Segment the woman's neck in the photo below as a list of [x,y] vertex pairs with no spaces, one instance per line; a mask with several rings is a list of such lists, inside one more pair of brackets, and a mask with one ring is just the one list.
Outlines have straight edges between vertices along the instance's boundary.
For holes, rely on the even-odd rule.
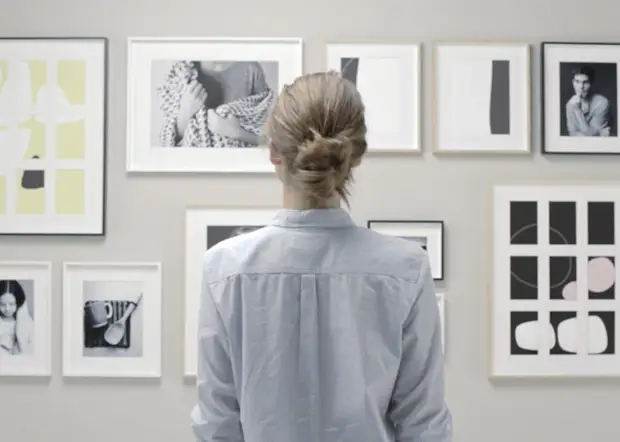
[[317,202],[309,201],[308,198],[302,195],[298,192],[284,186],[283,197],[283,207],[286,209],[301,210],[322,209],[341,208],[341,200],[339,196],[335,195],[327,201],[322,204],[315,204]]

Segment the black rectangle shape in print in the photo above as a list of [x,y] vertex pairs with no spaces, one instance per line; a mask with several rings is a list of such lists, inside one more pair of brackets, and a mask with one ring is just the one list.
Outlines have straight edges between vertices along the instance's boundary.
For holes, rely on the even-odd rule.
[[576,217],[576,202],[565,201],[553,202],[549,202],[549,243],[553,245],[575,245],[577,236]]
[[533,245],[538,243],[537,226],[538,213],[537,208],[537,201],[512,201],[510,204],[510,243],[513,244]]
[[511,275],[510,284],[510,299],[517,300],[533,300],[538,298],[538,256],[510,256],[510,271]]
[[522,356],[527,355],[537,355],[540,347],[540,339],[538,333],[538,311],[512,311],[510,315],[510,325],[511,329],[510,336],[511,341],[510,346],[510,354]]
[[[549,321],[555,335],[555,345],[550,350],[550,355],[576,355],[577,343],[574,339],[574,333],[563,334],[561,329],[571,328],[576,327],[577,312],[573,311],[550,311]],[[566,321],[573,322],[573,325],[567,324],[562,324]]]
[[615,257],[611,256],[596,256],[588,258],[587,276],[588,298],[599,300],[611,300],[615,299],[615,280],[616,276],[615,261]]
[[576,257],[570,256],[551,256],[549,259],[549,298],[553,300],[576,300],[578,295],[577,288],[577,261]]
[[588,244],[593,245],[613,245],[615,242],[615,225],[614,202],[592,202],[588,202]]
[[611,355],[615,354],[615,311],[589,311],[588,331],[589,337],[588,341],[589,343],[588,354],[601,355]]

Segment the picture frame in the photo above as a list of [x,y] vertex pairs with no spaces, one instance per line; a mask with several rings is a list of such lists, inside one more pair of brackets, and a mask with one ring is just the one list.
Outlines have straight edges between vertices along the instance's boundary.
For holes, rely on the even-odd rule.
[[620,58],[620,43],[568,42],[542,42],[541,47],[541,147],[542,155],[565,154],[581,155],[620,154],[620,140],[618,132],[618,120],[620,113],[620,106],[618,96],[620,77],[618,73],[618,62]]
[[442,348],[445,354],[445,346],[446,324],[446,308],[445,293],[441,292],[437,292],[436,297],[439,311],[439,315],[441,326],[441,336]]
[[63,270],[63,376],[68,377],[128,378],[159,378],[161,374],[162,316],[162,264],[155,262],[64,262]]
[[575,183],[533,184],[522,185],[499,184],[493,187],[493,227],[492,280],[490,295],[490,378],[576,378],[617,377],[620,373],[620,357],[616,351],[620,327],[616,326],[618,311],[616,283],[618,272],[618,250],[616,244],[620,219],[620,185],[613,183]]
[[443,221],[408,220],[369,220],[367,223],[367,228],[377,231],[382,234],[398,237],[415,241],[420,243],[422,248],[427,252],[429,256],[432,274],[435,281],[444,281],[444,225]]
[[[0,377],[47,377],[51,376],[51,339],[52,331],[51,262],[21,262],[0,261],[0,322],[6,319],[15,324],[14,331],[8,335],[3,333],[0,339]],[[9,317],[14,317],[12,322]]]
[[[327,70],[335,71],[355,84],[363,98],[366,109],[365,116],[368,129],[368,152],[385,153],[421,153],[422,130],[421,115],[421,105],[422,47],[421,43],[395,42],[343,42],[328,42],[326,46],[326,58]],[[397,114],[394,110],[395,106],[401,110]]]
[[185,224],[185,344],[184,369],[186,377],[195,377],[197,368],[197,352],[198,320],[201,303],[200,299],[203,276],[203,258],[206,250],[227,238],[269,225],[280,209],[260,208],[255,209],[243,208],[214,208],[190,207],[186,209]]
[[0,235],[36,235],[105,236],[107,96],[108,39],[101,37],[37,38],[2,37],[0,41],[0,147]]
[[433,58],[433,153],[438,154],[458,154],[531,155],[531,99],[530,44],[514,42],[441,42],[435,44]]
[[[127,114],[127,172],[221,173],[273,173],[263,129],[268,113],[282,89],[303,73],[303,43],[301,38],[199,37],[132,37],[128,39]],[[200,87],[191,105],[182,104],[181,98],[191,92],[187,85],[195,79]],[[224,122],[223,117],[232,117]]]

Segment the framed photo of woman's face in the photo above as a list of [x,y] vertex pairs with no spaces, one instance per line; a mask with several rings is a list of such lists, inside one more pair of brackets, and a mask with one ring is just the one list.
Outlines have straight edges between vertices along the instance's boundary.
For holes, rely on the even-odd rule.
[[0,262],[0,377],[9,376],[51,376],[51,264],[47,262]]
[[127,170],[131,172],[234,172],[265,173],[274,172],[270,161],[263,129],[269,113],[282,89],[302,74],[302,40],[294,38],[129,38],[128,89]]

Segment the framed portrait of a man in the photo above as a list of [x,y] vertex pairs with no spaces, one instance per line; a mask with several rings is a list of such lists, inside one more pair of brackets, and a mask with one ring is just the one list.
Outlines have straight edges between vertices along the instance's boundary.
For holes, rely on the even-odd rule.
[[620,58],[620,45],[608,43],[560,43],[544,42],[542,46],[542,110],[543,114],[542,129],[542,150],[544,154],[620,154],[620,140],[618,136],[618,62]]

